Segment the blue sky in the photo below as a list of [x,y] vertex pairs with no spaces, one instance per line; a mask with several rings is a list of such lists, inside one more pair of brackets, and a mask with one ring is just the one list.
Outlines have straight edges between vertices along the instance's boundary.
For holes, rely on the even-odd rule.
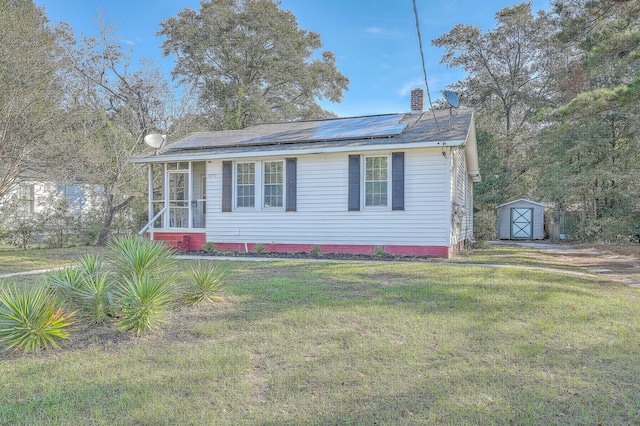
[[[300,28],[319,33],[325,49],[336,53],[338,69],[351,80],[341,104],[322,103],[323,107],[331,110],[342,117],[389,113],[409,111],[409,93],[412,88],[424,86],[418,42],[411,0],[282,0],[281,8],[292,11],[297,18]],[[95,22],[99,10],[103,11],[106,23],[118,25],[118,34],[124,44],[132,46],[135,60],[143,56],[161,64],[163,71],[169,74],[173,67],[173,58],[162,58],[160,48],[162,38],[155,35],[159,29],[160,22],[175,15],[184,8],[199,9],[199,0],[35,0],[36,4],[44,7],[48,17],[53,24],[63,21],[70,24],[76,34],[94,35],[97,29]],[[430,45],[432,40],[449,31],[458,23],[478,26],[485,31],[495,26],[495,12],[520,2],[507,0],[416,0],[426,62],[429,88],[433,99],[440,98],[442,89],[465,77],[460,70],[447,68],[439,63],[443,51]],[[548,9],[548,0],[534,0],[532,10]]]

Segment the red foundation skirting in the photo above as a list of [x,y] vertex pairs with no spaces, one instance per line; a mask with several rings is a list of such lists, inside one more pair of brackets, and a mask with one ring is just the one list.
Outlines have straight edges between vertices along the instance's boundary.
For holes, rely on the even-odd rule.
[[[404,246],[388,245],[384,246],[370,245],[349,245],[328,244],[320,246],[320,253],[343,254],[354,254],[371,255],[375,254],[378,247],[383,248],[386,254],[401,256],[434,257],[447,258],[459,251],[460,247],[432,246]],[[206,241],[206,233],[168,232],[154,232],[154,240],[164,242],[168,245],[176,248],[180,251],[201,250],[203,245]],[[315,245],[311,244],[263,244],[265,252],[288,253],[309,253]],[[245,252],[256,253],[256,243],[214,243],[217,251]]]
[[206,234],[204,233],[167,232],[154,232],[154,240],[163,242],[169,246],[177,249],[180,251],[201,250],[202,247],[206,240]]
[[[319,244],[320,249],[320,253],[355,254],[374,255],[377,247],[383,248],[386,253],[391,255],[404,256],[433,257],[450,258],[451,252],[450,247],[442,246],[401,246],[355,245],[335,245],[331,244],[323,245]],[[265,252],[290,253],[298,253],[302,252],[309,253],[315,245],[311,244],[263,244]],[[250,243],[214,243],[216,251],[242,252],[246,251],[252,253],[256,252],[255,248],[256,244]]]

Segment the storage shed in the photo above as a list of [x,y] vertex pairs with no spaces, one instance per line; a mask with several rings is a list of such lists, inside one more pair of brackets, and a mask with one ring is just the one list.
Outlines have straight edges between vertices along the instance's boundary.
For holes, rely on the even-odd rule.
[[500,205],[497,209],[498,219],[498,228],[497,226],[498,239],[544,239],[544,205],[525,199],[519,199],[514,201]]

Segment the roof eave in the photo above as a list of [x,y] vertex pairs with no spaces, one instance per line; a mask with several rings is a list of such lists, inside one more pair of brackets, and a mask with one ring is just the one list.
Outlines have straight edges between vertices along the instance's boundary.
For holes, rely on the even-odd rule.
[[[203,153],[201,152],[197,153],[177,154],[157,155],[141,157],[131,159],[131,163],[158,163],[180,161],[200,161],[218,159],[257,157],[266,157],[332,153],[392,150],[426,148],[435,148],[443,146],[442,141],[427,141],[427,142],[384,144],[331,147],[308,148],[302,149],[288,149],[268,151],[257,151],[251,150],[240,152]],[[458,146],[464,145],[467,140],[453,140],[444,142],[444,146]]]
[[477,149],[477,143],[475,127],[475,116],[473,112],[472,114],[467,135],[464,143],[468,174],[471,178],[473,182],[480,182],[481,180],[479,161]]

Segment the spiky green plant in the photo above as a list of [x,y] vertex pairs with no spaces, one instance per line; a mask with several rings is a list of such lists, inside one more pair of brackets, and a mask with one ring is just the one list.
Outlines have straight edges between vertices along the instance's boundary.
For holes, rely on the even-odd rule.
[[88,254],[79,258],[79,268],[88,276],[96,278],[101,275],[104,271],[103,266],[103,258],[97,255]]
[[97,323],[114,316],[114,300],[113,295],[114,281],[105,273],[94,276],[86,275],[80,287],[72,289],[73,299],[91,323]]
[[80,310],[85,318],[91,323],[97,323],[114,316],[114,305],[113,292],[114,282],[103,268],[103,259],[93,255],[80,257],[78,266],[68,268],[54,273],[48,278],[48,284],[59,290],[69,303]]
[[23,288],[19,289],[14,286],[0,290],[0,344],[7,349],[21,349],[27,352],[39,350],[43,348],[58,347],[58,341],[69,337],[69,327],[72,323],[70,319],[74,313],[66,312],[65,308],[57,303],[54,291],[44,286],[35,286],[28,289]]
[[112,240],[109,245],[111,262],[119,276],[124,280],[131,280],[147,276],[161,276],[173,271],[175,259],[175,251],[161,242],[157,242],[135,237],[125,237]]
[[185,290],[185,299],[191,303],[213,303],[221,301],[220,293],[226,272],[226,265],[212,262],[199,262],[188,264],[187,269],[190,279]]
[[120,329],[140,332],[155,329],[158,324],[164,322],[166,314],[173,300],[173,281],[170,279],[164,279],[147,275],[143,275],[124,280],[118,286],[116,293],[120,309],[120,319],[117,325]]
[[84,277],[85,272],[81,268],[75,267],[69,267],[52,272],[47,278],[47,281],[49,285],[60,288],[67,288],[65,287],[74,288],[80,286],[82,281]]

